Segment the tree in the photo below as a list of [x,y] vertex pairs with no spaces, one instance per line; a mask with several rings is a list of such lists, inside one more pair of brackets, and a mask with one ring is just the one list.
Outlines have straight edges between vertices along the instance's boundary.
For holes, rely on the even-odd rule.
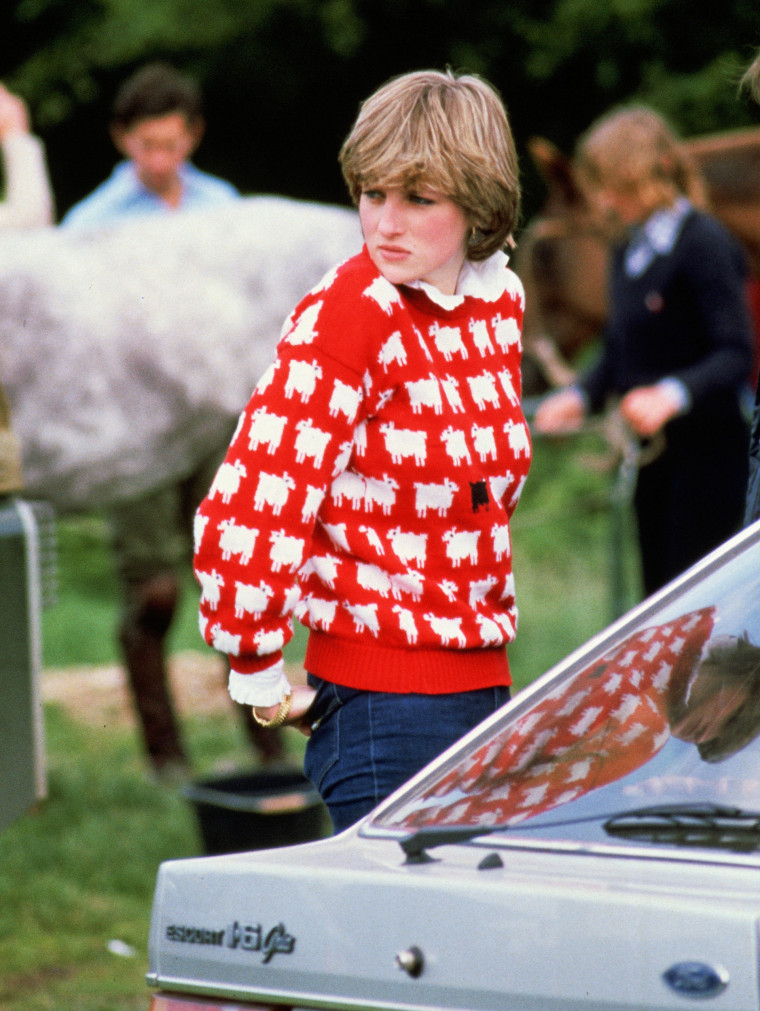
[[[736,84],[760,39],[760,10],[755,0],[695,9],[691,0],[470,0],[244,0],[77,0],[15,0],[0,11],[0,62],[6,81],[26,97],[47,147],[61,211],[105,177],[116,157],[106,133],[112,99],[120,80],[147,59],[166,58],[200,78],[207,98],[209,130],[197,157],[201,166],[230,178],[246,192],[265,191],[338,202],[346,199],[335,156],[362,99],[388,77],[413,68],[450,66],[482,73],[502,90],[520,147],[531,134],[544,134],[567,151],[589,122],[612,104],[636,98],[656,106],[686,135],[756,122],[757,108],[737,97]],[[541,186],[525,163],[526,214],[542,199]]]

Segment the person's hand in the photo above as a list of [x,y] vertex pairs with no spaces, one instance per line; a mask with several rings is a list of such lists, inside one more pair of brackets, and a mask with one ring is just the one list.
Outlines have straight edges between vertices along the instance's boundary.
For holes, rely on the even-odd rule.
[[4,85],[0,84],[0,140],[15,132],[30,132],[29,119],[26,106],[22,99],[10,92]]
[[[310,708],[316,694],[316,690],[306,685],[297,685],[292,688],[291,695],[292,699],[291,706],[288,716],[282,726],[292,726],[308,737],[311,733],[311,725],[304,718]],[[279,709],[279,704],[269,707],[253,707],[257,715],[264,720],[274,719]]]
[[547,435],[557,435],[576,432],[582,424],[585,416],[585,404],[582,396],[576,389],[565,389],[551,395],[544,400],[538,408],[534,417],[533,426],[536,432]]
[[662,385],[651,385],[653,386],[635,388],[623,397],[620,404],[620,414],[635,433],[644,438],[652,437],[679,412],[681,405],[672,392]]

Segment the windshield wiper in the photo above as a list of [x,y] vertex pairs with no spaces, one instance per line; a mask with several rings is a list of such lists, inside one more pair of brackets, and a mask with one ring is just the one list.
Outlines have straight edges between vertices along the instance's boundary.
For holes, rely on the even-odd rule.
[[746,811],[736,807],[705,803],[687,803],[672,805],[656,805],[630,810],[611,817],[602,824],[609,835],[626,838],[674,843],[678,845],[728,849],[733,851],[750,852],[760,848],[760,812]]

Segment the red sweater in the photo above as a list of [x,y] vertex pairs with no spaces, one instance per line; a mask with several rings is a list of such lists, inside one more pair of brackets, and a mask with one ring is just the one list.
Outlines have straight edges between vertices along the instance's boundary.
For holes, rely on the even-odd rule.
[[396,287],[380,275],[365,250],[333,271],[299,304],[286,322],[275,362],[260,381],[240,421],[226,457],[196,518],[196,574],[202,587],[201,626],[208,643],[229,654],[232,671],[252,675],[275,664],[292,633],[292,612],[311,630],[305,665],[309,671],[335,683],[371,690],[440,693],[510,683],[505,644],[513,639],[517,623],[509,524],[530,464],[530,441],[519,402],[523,290],[501,253],[480,265],[468,265],[470,294],[433,300],[421,287]]

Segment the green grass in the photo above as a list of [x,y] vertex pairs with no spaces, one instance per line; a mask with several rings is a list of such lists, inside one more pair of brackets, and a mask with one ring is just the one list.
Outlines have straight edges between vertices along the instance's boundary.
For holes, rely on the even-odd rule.
[[[128,729],[100,729],[73,722],[59,707],[48,705],[45,712],[49,796],[43,803],[0,833],[0,1011],[147,1011],[149,999],[145,981],[149,917],[156,872],[161,861],[201,852],[193,810],[175,791],[152,783],[146,773],[136,733]],[[598,467],[603,448],[592,436],[573,444],[537,443],[534,466],[514,522],[513,534],[520,626],[509,655],[517,689],[525,685],[610,622],[613,607],[609,577],[614,556],[626,563],[629,605],[638,598],[630,530],[613,557],[610,539],[610,516],[604,504],[613,478]],[[88,514],[59,522],[59,602],[43,614],[44,661],[47,668],[116,662],[118,654],[114,636],[118,603],[103,519]],[[187,719],[184,732],[199,774],[225,763],[248,763],[248,752],[238,720],[224,716]],[[196,625],[197,592],[188,571],[183,605],[172,633],[171,650],[204,649]],[[286,734],[295,761],[300,760],[304,740],[293,731]],[[113,939],[129,945],[135,956],[123,958],[107,949]],[[304,648],[300,633],[291,647],[291,660]]]

